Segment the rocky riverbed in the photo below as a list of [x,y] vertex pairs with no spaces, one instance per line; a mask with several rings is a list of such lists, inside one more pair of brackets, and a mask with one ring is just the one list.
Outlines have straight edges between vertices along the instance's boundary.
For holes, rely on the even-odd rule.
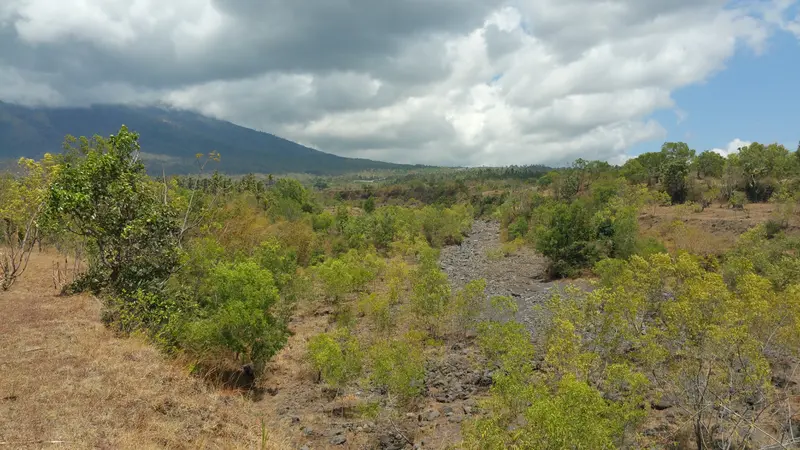
[[469,281],[482,278],[486,280],[488,297],[499,296],[510,296],[517,302],[518,308],[517,320],[525,324],[534,333],[538,327],[541,318],[535,307],[542,304],[550,295],[551,289],[558,288],[558,283],[546,281],[547,259],[538,254],[532,249],[528,247],[521,248],[515,253],[497,260],[491,260],[487,255],[490,251],[500,247],[500,224],[494,221],[475,220],[470,233],[460,245],[449,246],[442,249],[440,259],[441,268],[449,277],[454,288],[460,288]]

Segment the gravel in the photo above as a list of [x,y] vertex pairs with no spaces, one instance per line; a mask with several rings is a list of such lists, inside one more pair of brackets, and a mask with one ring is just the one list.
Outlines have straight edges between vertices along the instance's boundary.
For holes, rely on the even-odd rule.
[[528,329],[534,334],[542,320],[541,313],[534,308],[544,303],[551,294],[551,289],[558,287],[555,283],[546,281],[547,259],[537,254],[533,249],[526,247],[511,255],[495,261],[487,258],[487,252],[500,247],[500,224],[494,221],[475,220],[470,233],[460,245],[449,246],[442,249],[440,257],[440,266],[448,276],[455,290],[462,287],[469,281],[482,278],[487,282],[487,298],[498,296],[510,296],[515,300],[518,306],[517,320],[525,324]]

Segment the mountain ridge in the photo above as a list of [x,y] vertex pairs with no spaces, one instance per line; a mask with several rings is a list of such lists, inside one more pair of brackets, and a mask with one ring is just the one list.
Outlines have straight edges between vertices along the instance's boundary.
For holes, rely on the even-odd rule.
[[391,163],[366,159],[342,157],[311,148],[281,137],[189,111],[159,106],[132,106],[109,104],[98,104],[82,107],[32,107],[0,102],[0,160],[22,157],[41,157],[44,153],[61,151],[64,136],[106,136],[117,132],[123,124],[140,135],[143,157],[149,171],[161,173],[162,169],[171,174],[196,173],[195,154],[216,151],[221,154],[221,160],[215,167],[221,172],[232,174],[255,173],[306,173],[320,175],[331,175],[374,169],[409,169],[422,166]]

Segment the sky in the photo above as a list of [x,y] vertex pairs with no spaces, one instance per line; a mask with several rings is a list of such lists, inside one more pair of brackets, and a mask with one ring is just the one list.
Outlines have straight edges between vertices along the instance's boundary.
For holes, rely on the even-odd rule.
[[565,164],[579,157],[619,163],[641,152],[657,150],[664,141],[684,141],[699,151],[712,149],[724,154],[750,142],[779,142],[794,150],[800,135],[800,0],[325,0],[1,0],[0,5],[0,97],[2,101],[35,106],[80,106],[94,103],[155,104],[195,111],[293,140],[335,154],[406,163],[453,165]]

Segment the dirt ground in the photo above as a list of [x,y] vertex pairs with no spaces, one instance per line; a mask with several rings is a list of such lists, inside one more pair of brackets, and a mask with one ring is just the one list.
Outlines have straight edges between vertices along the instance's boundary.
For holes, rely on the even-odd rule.
[[[9,291],[0,294],[0,448],[90,448],[113,449],[185,448],[346,449],[402,448],[413,443],[425,448],[441,448],[460,439],[460,422],[476,401],[466,396],[467,382],[463,382],[464,393],[443,403],[435,398],[449,395],[451,384],[462,388],[461,379],[472,375],[466,349],[443,348],[432,358],[431,381],[441,386],[433,387],[413,408],[375,417],[360,414],[357,407],[381,398],[359,387],[335,397],[315,380],[304,359],[308,338],[334,327],[330,307],[301,305],[290,325],[290,341],[271,362],[258,390],[246,392],[211,386],[194,375],[176,359],[166,357],[143,338],[115,336],[101,321],[101,301],[89,295],[58,297],[52,281],[54,262],[64,257],[47,252],[33,254],[27,271]],[[262,447],[262,420],[266,431],[266,445]]]
[[[751,228],[772,218],[776,212],[774,204],[746,204],[744,211],[731,209],[720,205],[714,204],[700,212],[694,212],[684,207],[658,207],[654,210],[646,207],[639,216],[640,233],[645,236],[652,236],[662,241],[669,250],[685,250],[698,254],[720,254],[734,245],[740,235]],[[800,221],[796,215],[789,223],[789,232],[800,232]]]
[[[261,441],[261,418],[268,420],[251,401],[234,393],[211,389],[191,376],[176,363],[168,361],[154,348],[138,338],[116,338],[100,321],[100,302],[91,296],[57,297],[51,279],[54,254],[34,253],[26,274],[8,291],[0,293],[0,434],[0,448],[77,448],[125,449],[170,448],[258,448]],[[290,448],[273,425],[267,422],[270,449]]]

